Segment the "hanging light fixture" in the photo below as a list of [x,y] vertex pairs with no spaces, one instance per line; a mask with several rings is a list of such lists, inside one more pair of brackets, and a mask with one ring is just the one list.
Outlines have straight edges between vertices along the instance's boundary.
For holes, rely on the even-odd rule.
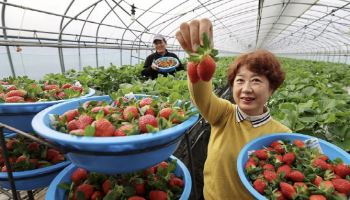
[[136,20],[135,19],[135,15],[136,11],[135,8],[136,8],[133,3],[131,6],[131,15],[130,16],[132,21]]

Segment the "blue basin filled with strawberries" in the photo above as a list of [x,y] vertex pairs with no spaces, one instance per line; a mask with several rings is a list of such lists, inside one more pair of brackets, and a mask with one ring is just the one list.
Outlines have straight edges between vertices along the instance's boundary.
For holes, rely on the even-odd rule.
[[[276,145],[276,141],[281,140],[285,141],[286,140],[292,142],[296,140],[300,140],[304,142],[309,139],[314,139],[312,143],[304,144],[307,146],[312,148],[316,147],[317,149],[321,148],[322,151],[321,154],[315,153],[315,157],[302,162],[296,161],[296,159],[302,158],[294,153],[300,151],[298,150],[289,150],[292,148],[288,146],[288,152],[294,152],[293,154],[295,154],[295,162],[293,161],[292,167],[288,169],[297,170],[299,169],[293,165],[298,165],[303,162],[305,166],[307,161],[311,164],[306,166],[314,169],[319,168],[324,171],[328,169],[330,170],[334,170],[334,173],[338,175],[337,179],[342,177],[341,181],[346,182],[345,177],[338,176],[339,171],[335,170],[336,168],[335,164],[331,164],[330,160],[332,161],[337,158],[341,159],[345,165],[350,165],[350,155],[346,152],[338,147],[332,144],[321,139],[306,135],[293,133],[277,133],[257,138],[245,145],[245,146],[240,152],[237,161],[237,168],[239,176],[241,181],[245,187],[251,194],[255,199],[268,199],[261,194],[264,190],[259,193],[254,187],[252,183],[248,178],[247,173],[254,172],[255,167],[259,166],[261,164],[253,164],[257,161],[248,160],[250,153],[256,150],[260,150],[267,147],[271,148],[272,146],[272,151],[275,151],[272,144]],[[281,182],[275,192],[279,192],[279,195],[283,194],[286,199],[286,192],[283,192],[284,188],[288,188],[290,190],[294,190],[291,185],[299,180],[290,173],[286,176],[285,175],[286,181],[285,179],[281,185]],[[280,160],[282,160],[283,165],[290,165],[285,157],[286,153],[279,153],[273,154],[277,160],[277,155],[282,155]],[[264,163],[268,160],[269,163],[271,161],[268,159],[273,159],[270,152],[265,155],[268,157]],[[316,180],[310,179],[312,184],[315,184],[318,189],[323,186],[317,185]],[[306,171],[303,167],[299,172],[294,171],[293,174]],[[319,195],[326,194],[318,191],[315,194]],[[264,176],[263,180],[268,180],[264,184],[269,183],[269,180]],[[335,177],[326,179],[325,177],[324,180],[335,180]],[[335,191],[339,190],[333,181]],[[278,174],[280,169],[279,167],[275,165]],[[257,188],[261,186],[261,183],[256,183]],[[261,158],[261,155],[255,154],[259,159]],[[295,143],[295,148],[300,147]],[[308,180],[301,178],[304,182]],[[250,175],[250,177],[254,176],[257,177],[257,175]],[[337,195],[335,192],[334,193],[329,195]],[[272,182],[278,178],[271,180]],[[350,182],[346,183],[350,186]],[[315,172],[319,173],[316,169]],[[308,155],[307,153],[302,155]],[[310,184],[306,184],[310,187]],[[350,169],[348,167],[348,172]],[[246,170],[250,170],[250,172]],[[276,172],[272,170],[274,173]],[[316,163],[315,158],[317,161]],[[278,191],[281,190],[282,192]]]
[[[77,165],[72,164],[68,166],[59,174],[57,176],[52,182],[50,185],[46,194],[46,200],[60,200],[67,199],[68,191],[65,190],[58,186],[61,185],[59,184],[65,183],[69,185],[72,181],[71,179],[73,172],[77,169]],[[182,192],[179,198],[175,198],[177,199],[184,200],[190,199],[189,198],[191,191],[192,183],[190,174],[187,168],[186,167],[180,160],[173,156],[169,156],[171,157],[167,160],[170,161],[176,160],[176,168],[174,172],[173,173],[178,177],[182,179],[183,183],[181,186]],[[142,196],[149,196],[148,192],[144,192],[146,193]],[[145,188],[147,189],[145,190],[149,190],[149,186]],[[138,197],[140,198],[138,199],[144,199],[142,198]],[[92,194],[88,195],[89,196]]]
[[[85,102],[92,101],[112,102],[110,96],[102,96],[98,97],[92,97],[58,104],[44,110],[37,114],[32,121],[32,125],[35,131],[41,136],[59,145],[68,150],[67,157],[76,165],[91,171],[113,174],[130,172],[146,168],[154,165],[168,158],[176,149],[185,131],[195,124],[198,118],[198,114],[191,116],[181,123],[166,129],[145,134],[138,134],[122,137],[95,137],[79,136],[56,131],[51,124],[53,114],[61,115],[70,110],[77,108]],[[139,99],[146,96],[143,95],[135,95]]]
[[[22,131],[28,132],[32,132],[33,130],[31,123],[32,120],[35,115],[42,110],[53,105],[64,102],[73,100],[75,99],[66,99],[64,100],[51,101],[41,102],[37,102],[15,103],[0,103],[0,122],[7,125],[14,127]],[[95,93],[95,90],[89,88],[89,92],[85,95],[78,98],[92,97]],[[6,133],[12,133],[6,130],[5,129]]]

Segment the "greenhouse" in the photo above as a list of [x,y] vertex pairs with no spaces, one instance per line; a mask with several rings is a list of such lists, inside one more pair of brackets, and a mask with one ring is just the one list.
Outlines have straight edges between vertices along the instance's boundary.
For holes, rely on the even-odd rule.
[[33,0],[0,0],[0,170],[0,199],[59,200],[179,200],[289,199],[304,200],[311,199],[348,200],[350,194],[350,0],[147,0],[65,0],[55,1]]

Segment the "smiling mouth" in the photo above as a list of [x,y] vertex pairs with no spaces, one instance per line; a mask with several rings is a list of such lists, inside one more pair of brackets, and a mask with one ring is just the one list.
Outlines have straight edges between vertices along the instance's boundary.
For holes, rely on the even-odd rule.
[[241,97],[241,100],[243,100],[243,102],[248,102],[246,103],[254,101],[256,99],[252,97]]

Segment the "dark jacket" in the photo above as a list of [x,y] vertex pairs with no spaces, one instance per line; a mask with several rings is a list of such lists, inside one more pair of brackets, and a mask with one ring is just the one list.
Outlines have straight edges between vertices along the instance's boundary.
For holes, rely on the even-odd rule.
[[[156,79],[158,76],[158,74],[161,74],[165,76],[168,74],[174,75],[177,72],[175,71],[184,70],[184,68],[181,62],[177,56],[176,54],[166,51],[166,53],[165,55],[161,55],[156,52],[152,54],[147,57],[144,66],[144,68],[141,73],[142,75],[143,76],[148,77],[152,79]],[[151,68],[152,63],[159,58],[161,58],[162,57],[172,57],[176,58],[179,62],[179,64],[176,69],[177,70],[167,73],[163,73],[155,70]]]

